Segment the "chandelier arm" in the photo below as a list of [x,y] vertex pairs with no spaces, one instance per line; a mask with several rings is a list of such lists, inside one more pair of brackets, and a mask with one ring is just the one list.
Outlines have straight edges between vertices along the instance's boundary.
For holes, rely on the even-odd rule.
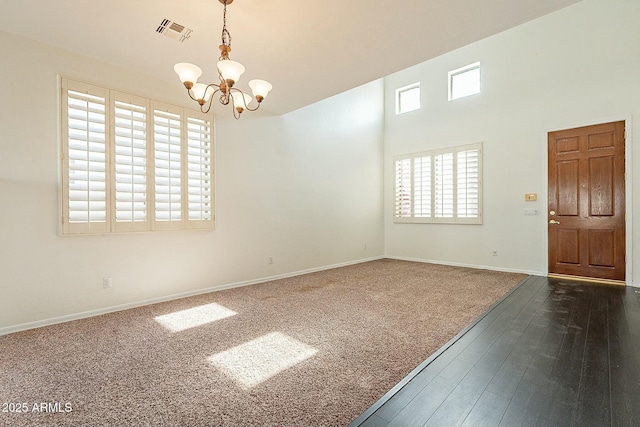
[[249,111],[255,111],[258,107],[251,109],[247,103],[246,104],[246,100],[244,96],[246,94],[242,90],[234,87],[231,88],[231,91],[239,92],[237,93],[241,94],[242,101],[243,106],[243,108]]
[[192,100],[197,101],[199,100],[193,96],[192,91],[191,89],[187,89],[188,96],[189,96]]
[[[215,94],[220,91],[220,89],[218,85],[214,84],[210,84],[206,86],[208,87],[205,91],[205,95],[209,87],[216,87],[216,88],[209,98],[209,100],[204,104],[199,106],[202,113],[206,114],[210,111],[213,104],[212,101]],[[204,108],[205,104],[207,106],[205,110]]]
[[240,89],[233,87],[228,88],[230,89],[229,93],[232,97],[234,92],[240,94],[240,97],[242,101],[243,107],[244,109],[248,109],[245,98],[244,97],[244,92]]
[[209,101],[207,102],[211,103],[211,101],[216,93],[222,91],[222,89],[219,84],[211,83],[212,84],[208,84],[205,90],[204,94],[206,95],[206,91],[210,89],[208,88],[215,88],[213,92],[209,98]]
[[252,112],[258,110],[261,104],[259,103],[258,103],[255,108],[251,108],[247,106],[246,109],[247,111],[251,111]]
[[239,92],[242,99],[243,103],[246,107],[246,103],[244,101],[244,97],[242,91],[238,89],[232,88],[228,88],[228,101],[231,105],[233,114],[235,119],[238,120],[240,117],[243,110],[243,109],[238,110],[236,107],[233,94],[233,91],[238,92]]
[[[206,95],[206,93],[209,89],[210,88],[215,87],[214,91],[212,94],[210,98],[212,98],[215,93],[221,90],[220,85],[218,84],[212,83],[207,85],[203,94],[204,95]],[[192,93],[192,89],[188,89],[188,93],[191,99],[197,101],[199,100],[193,96]]]
[[[203,93],[203,95],[206,95],[208,90],[211,88],[215,88],[209,99],[213,98],[213,95],[220,91],[220,85],[213,83],[209,83],[205,89]],[[193,97],[191,97],[191,99],[195,99],[197,102],[197,99]]]
[[247,104],[244,99],[244,92],[243,92],[239,89],[234,87],[230,87],[229,90],[229,95],[231,95],[231,99],[233,99],[233,96],[234,92],[240,94],[240,98],[242,99],[242,103],[244,104],[244,108],[247,108]]

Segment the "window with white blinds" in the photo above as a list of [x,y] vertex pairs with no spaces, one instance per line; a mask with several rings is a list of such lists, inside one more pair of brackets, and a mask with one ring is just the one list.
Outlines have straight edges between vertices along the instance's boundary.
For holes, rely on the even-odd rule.
[[211,117],[198,112],[136,96],[69,79],[61,78],[61,112],[62,190],[62,234],[101,234],[105,233],[196,228],[213,228],[214,212],[213,189],[213,149]]
[[482,171],[482,143],[399,156],[395,160],[395,195],[394,222],[433,223],[454,223],[481,224],[482,187],[481,183]]

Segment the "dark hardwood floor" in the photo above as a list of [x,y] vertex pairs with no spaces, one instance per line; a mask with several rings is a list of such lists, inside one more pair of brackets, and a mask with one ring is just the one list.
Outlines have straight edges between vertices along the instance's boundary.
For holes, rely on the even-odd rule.
[[593,284],[531,276],[474,323],[421,365],[379,401],[352,423],[351,427],[486,426],[581,426],[640,426],[640,289],[628,287]]

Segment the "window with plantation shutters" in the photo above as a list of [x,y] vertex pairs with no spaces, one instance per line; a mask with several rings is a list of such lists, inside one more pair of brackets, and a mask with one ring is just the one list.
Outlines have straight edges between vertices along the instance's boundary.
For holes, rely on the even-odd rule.
[[395,195],[394,222],[433,223],[457,223],[482,224],[481,205],[481,170],[482,148],[481,144],[464,146],[399,156],[395,160]]
[[61,78],[61,88],[62,230],[62,234],[97,234],[175,229],[214,228],[212,119],[200,112],[169,105],[141,97],[66,78]]

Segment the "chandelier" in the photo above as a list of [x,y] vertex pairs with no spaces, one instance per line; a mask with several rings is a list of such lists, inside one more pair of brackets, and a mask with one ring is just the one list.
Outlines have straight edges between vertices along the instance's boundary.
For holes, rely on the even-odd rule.
[[197,79],[202,75],[202,71],[198,66],[188,63],[178,63],[173,68],[186,88],[190,98],[198,102],[203,113],[208,113],[211,108],[213,96],[219,92],[219,100],[222,105],[232,105],[234,117],[239,120],[241,113],[245,110],[253,111],[257,110],[272,88],[271,84],[267,81],[254,79],[248,82],[255,99],[254,107],[249,107],[254,98],[234,86],[246,69],[243,65],[228,58],[231,50],[231,36],[226,27],[226,7],[234,0],[219,0],[224,6],[222,36],[222,43],[219,47],[221,53],[217,65],[217,69],[219,77],[219,83],[206,84],[202,83],[197,83]]

